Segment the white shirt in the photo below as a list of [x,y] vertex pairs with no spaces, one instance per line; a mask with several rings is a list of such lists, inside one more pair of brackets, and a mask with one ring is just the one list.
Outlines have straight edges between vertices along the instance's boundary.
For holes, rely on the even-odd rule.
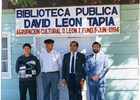
[[[70,62],[70,68],[69,66],[70,70],[69,68],[69,73],[71,73],[71,66],[73,54],[71,51]],[[77,52],[77,50],[74,54],[74,74],[75,72],[75,64],[77,57],[76,59]]]
[[60,53],[54,50],[52,50],[49,54],[46,50],[42,52],[41,52],[39,56],[39,59],[41,67],[41,72],[50,72],[59,71],[62,67],[62,59]]
[[[95,63],[97,61],[99,53],[98,55],[98,53],[96,54],[94,52],[94,57]],[[96,59],[95,58],[96,55]]]

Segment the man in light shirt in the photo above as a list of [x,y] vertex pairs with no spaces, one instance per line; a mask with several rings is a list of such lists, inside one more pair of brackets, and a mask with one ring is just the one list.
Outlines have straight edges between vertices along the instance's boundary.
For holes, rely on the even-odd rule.
[[41,65],[42,79],[43,90],[44,92],[43,100],[50,100],[50,91],[51,89],[52,96],[52,100],[59,100],[59,90],[58,88],[60,76],[59,71],[61,69],[62,65],[62,59],[60,53],[54,50],[53,49],[54,44],[54,40],[50,39],[47,39],[44,41],[46,50],[40,53],[39,57],[40,65]]

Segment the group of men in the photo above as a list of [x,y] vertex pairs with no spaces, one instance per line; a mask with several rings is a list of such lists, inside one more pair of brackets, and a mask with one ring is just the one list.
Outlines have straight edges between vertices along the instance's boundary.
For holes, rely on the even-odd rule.
[[[62,81],[63,85],[67,85],[67,86],[69,93],[69,100],[82,100],[82,96],[81,91],[82,93],[82,88],[84,85],[86,78],[86,74],[88,77],[88,82],[90,94],[90,100],[105,100],[104,96],[106,83],[105,80],[105,76],[109,68],[108,59],[108,57],[100,52],[101,45],[97,42],[94,42],[92,46],[93,54],[87,56],[85,60],[85,55],[77,51],[79,46],[78,42],[74,41],[73,40],[70,44],[70,52],[65,54],[64,53],[63,61],[61,55],[61,54],[55,50],[53,50],[54,42],[55,41],[51,39],[47,39],[44,41],[46,50],[42,51],[39,56],[39,61],[35,56],[31,54],[31,45],[27,43],[24,44],[23,47],[24,54],[17,59],[16,64],[16,72],[18,73],[19,77],[20,100],[26,100],[26,93],[28,88],[29,90],[30,100],[37,100],[37,96],[36,87],[37,89],[36,81],[36,77],[40,72],[41,70],[42,74],[42,83],[44,95],[43,96],[43,100],[50,100],[50,91],[52,95],[52,100],[59,100],[59,85],[60,75],[62,75]],[[61,70],[62,68],[62,72],[61,74]]]

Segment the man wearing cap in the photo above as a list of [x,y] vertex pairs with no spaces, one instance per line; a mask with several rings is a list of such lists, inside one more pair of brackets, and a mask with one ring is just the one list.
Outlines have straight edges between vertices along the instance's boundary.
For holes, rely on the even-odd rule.
[[104,93],[105,95],[105,87],[106,85],[105,76],[109,69],[108,58],[106,55],[101,53],[100,50],[101,46],[98,42],[94,42],[92,46],[92,49],[94,53],[90,55],[88,55],[86,60],[85,67],[85,71],[88,77],[88,82],[90,94],[90,100],[105,100]]
[[50,100],[50,91],[51,89],[52,96],[52,100],[59,100],[59,88],[58,90],[60,76],[59,71],[61,69],[62,65],[62,59],[60,53],[55,50],[53,50],[54,42],[55,41],[51,39],[47,39],[44,41],[46,50],[42,51],[39,56],[40,66],[41,64],[42,80],[43,89],[44,93],[43,100]]
[[86,74],[84,69],[85,63],[85,55],[77,51],[79,45],[78,42],[74,41],[73,40],[70,44],[70,50],[72,51],[64,55],[63,61],[62,72],[62,79],[63,85],[66,85],[66,83],[68,88],[69,94],[69,100],[82,100],[82,94],[81,96],[82,87],[84,86],[84,82],[86,78]]
[[40,72],[40,67],[39,60],[36,58],[38,57],[36,57],[30,53],[31,51],[31,45],[27,43],[26,42],[23,46],[23,50],[24,54],[17,59],[16,64],[16,72],[18,73],[19,77],[19,84],[20,96],[20,100],[26,100],[26,96],[27,88],[29,89],[30,100],[37,100],[37,96],[36,87],[37,89],[36,81],[36,77]]

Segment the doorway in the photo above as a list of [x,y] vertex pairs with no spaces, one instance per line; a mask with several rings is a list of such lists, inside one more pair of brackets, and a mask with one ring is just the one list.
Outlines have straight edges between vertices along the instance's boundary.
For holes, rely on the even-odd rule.
[[[35,41],[34,41],[36,45],[34,49],[35,49],[36,56],[38,57],[41,51],[45,50],[45,46],[44,41],[46,39],[52,39],[56,42],[54,42],[54,46],[53,49],[57,51],[61,54],[63,60],[63,55],[66,53],[70,52],[70,42],[73,41],[77,41],[79,44],[78,51],[85,54],[85,55],[89,55],[89,54],[93,53],[92,50],[92,44],[96,39],[96,37],[36,37]],[[60,78],[59,86],[60,92],[59,96],[59,100],[69,100],[68,93],[67,86],[62,86],[62,78]],[[41,73],[40,73],[37,78],[37,87],[38,85],[37,90],[38,94],[37,96],[38,100],[43,100],[43,95],[42,82]],[[85,84],[83,88],[82,94],[83,98],[83,100],[89,100],[89,92],[87,84],[87,82],[85,82]]]

